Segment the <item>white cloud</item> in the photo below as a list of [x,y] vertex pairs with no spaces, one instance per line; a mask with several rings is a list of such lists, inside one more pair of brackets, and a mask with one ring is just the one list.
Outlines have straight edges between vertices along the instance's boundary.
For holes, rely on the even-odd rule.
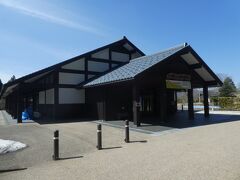
[[14,10],[19,13],[23,14],[36,18],[52,23],[64,26],[70,28],[76,29],[78,30],[103,36],[103,33],[102,33],[96,28],[89,25],[83,24],[78,23],[65,18],[50,14],[49,12],[46,12],[40,9],[37,9],[33,7],[30,7],[29,4],[25,3],[25,4],[15,0],[0,0],[0,5],[11,9]]

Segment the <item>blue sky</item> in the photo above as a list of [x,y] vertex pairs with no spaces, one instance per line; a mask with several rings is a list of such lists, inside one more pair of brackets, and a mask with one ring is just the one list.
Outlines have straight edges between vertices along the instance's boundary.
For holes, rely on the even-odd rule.
[[190,44],[213,70],[217,73],[222,73],[231,76],[238,85],[240,81],[240,2],[236,1],[209,1],[205,0],[197,1],[188,0],[150,1],[125,0],[117,1],[103,0],[99,1],[87,0],[89,1],[71,0],[62,1],[54,0],[0,0],[0,78],[4,83],[14,74],[17,78],[40,69],[44,68],[77,55],[81,54],[117,40],[121,39],[124,35],[144,52],[148,54],[186,42]]

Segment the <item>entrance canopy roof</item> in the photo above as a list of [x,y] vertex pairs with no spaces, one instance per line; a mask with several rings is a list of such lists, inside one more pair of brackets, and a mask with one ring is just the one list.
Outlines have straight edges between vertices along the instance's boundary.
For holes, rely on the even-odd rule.
[[[221,80],[217,76],[207,65],[200,57],[191,47],[185,43],[184,44],[168,49],[152,55],[144,56],[131,60],[130,62],[114,70],[83,85],[83,87],[88,87],[99,86],[114,83],[131,80],[135,79],[138,75],[142,73],[161,62],[166,61],[175,56],[181,57],[185,62],[189,68],[193,70],[195,74],[197,74],[202,81],[206,84],[210,86],[221,86],[222,84]],[[178,57],[174,60],[178,61]]]

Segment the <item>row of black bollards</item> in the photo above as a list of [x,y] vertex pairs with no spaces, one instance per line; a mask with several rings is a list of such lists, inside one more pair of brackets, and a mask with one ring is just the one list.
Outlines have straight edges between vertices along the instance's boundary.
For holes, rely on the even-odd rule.
[[[52,157],[54,161],[55,160],[59,160],[59,132],[57,129],[55,132],[54,130],[53,145],[53,149],[54,149],[53,153],[54,153]],[[97,146],[96,146],[98,150],[101,150],[102,148],[102,126],[103,125],[99,124],[97,126]],[[127,143],[131,142],[130,141],[129,134],[129,122],[127,119],[125,122],[125,137],[124,141]]]
[[[101,150],[102,148],[102,126],[103,125],[99,124],[97,126],[97,146],[96,146],[98,150]],[[129,122],[127,119],[125,122],[125,137],[124,141],[127,143],[131,142],[130,141],[129,134]]]

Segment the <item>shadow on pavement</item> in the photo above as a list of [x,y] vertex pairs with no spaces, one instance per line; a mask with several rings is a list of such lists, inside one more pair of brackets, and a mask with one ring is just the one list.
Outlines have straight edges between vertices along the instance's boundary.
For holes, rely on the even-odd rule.
[[208,125],[215,124],[230,122],[235,121],[239,121],[240,119],[240,114],[222,114],[217,112],[217,111],[213,113],[212,115],[210,111],[210,115],[209,117],[205,117],[203,113],[198,113],[196,112],[194,116],[195,116],[194,120],[189,120],[187,111],[183,111],[185,112],[179,112],[175,115],[174,116],[170,116],[168,120],[166,122],[160,123],[160,125],[172,128],[180,128],[178,129],[193,127]]
[[104,148],[103,146],[102,150],[108,150],[113,149],[122,148],[122,146],[117,146],[115,147],[106,147]]
[[26,170],[28,168],[14,168],[10,169],[0,170],[0,173],[4,173],[16,171]]
[[68,123],[83,122],[87,122],[94,121],[94,119],[86,118],[75,118],[59,119],[49,119],[45,118],[47,119],[38,119],[32,120],[35,122],[39,124],[55,124]]
[[59,160],[67,160],[72,159],[83,158],[83,156],[74,156],[72,157],[60,157]]
[[[141,120],[141,125],[137,127],[132,121],[129,121],[129,124],[130,130],[149,134],[178,129],[182,129],[186,128],[202,126],[215,124],[231,122],[240,120],[240,112],[232,112],[218,111],[210,112],[210,116],[206,118],[202,112],[195,112],[195,119],[191,121],[188,117],[188,111],[179,111],[175,114],[169,115],[164,122],[159,119],[159,117],[143,118]],[[125,120],[116,120],[102,121],[98,120],[100,121],[93,121],[96,123],[100,123],[108,126],[120,128],[124,129],[125,127]]]
[[135,141],[131,141],[128,143],[147,143],[147,140],[137,140]]

